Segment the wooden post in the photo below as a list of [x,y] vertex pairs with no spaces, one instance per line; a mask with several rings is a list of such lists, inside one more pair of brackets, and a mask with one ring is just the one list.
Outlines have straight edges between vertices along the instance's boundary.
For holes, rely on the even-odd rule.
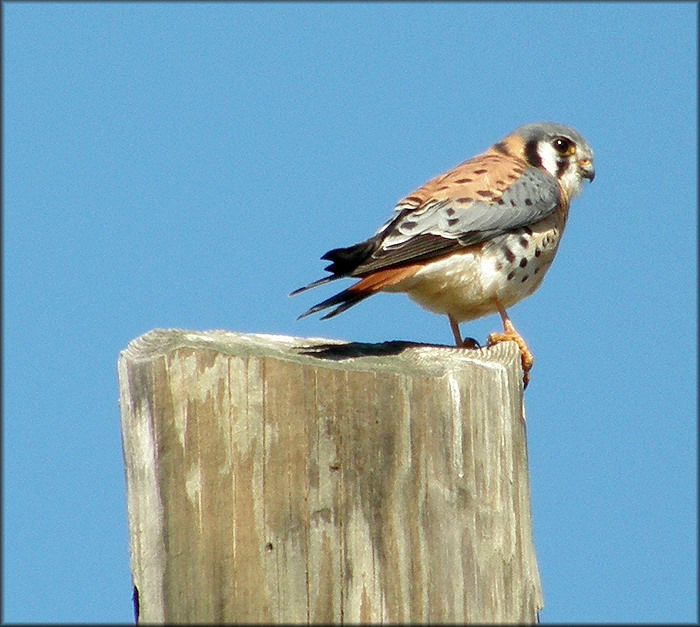
[[118,366],[132,571],[140,612],[139,622],[198,623],[518,622],[535,623],[542,601],[531,531],[525,429],[519,354],[513,342],[478,351],[395,342],[374,345],[223,332],[155,331],[133,340],[121,354]]

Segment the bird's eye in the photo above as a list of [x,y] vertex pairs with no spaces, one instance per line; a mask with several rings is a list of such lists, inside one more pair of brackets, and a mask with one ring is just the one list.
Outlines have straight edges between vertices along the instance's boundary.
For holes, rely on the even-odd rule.
[[553,140],[552,144],[556,151],[560,154],[564,156],[573,155],[576,151],[576,147],[574,143],[569,139],[565,137],[558,137]]

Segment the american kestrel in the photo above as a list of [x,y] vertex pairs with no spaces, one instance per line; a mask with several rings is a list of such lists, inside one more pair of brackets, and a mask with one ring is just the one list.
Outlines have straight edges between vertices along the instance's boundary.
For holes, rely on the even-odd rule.
[[506,309],[534,292],[554,259],[567,219],[570,201],[581,190],[583,179],[594,179],[593,152],[581,135],[573,129],[555,123],[535,123],[521,126],[487,150],[428,182],[398,202],[390,219],[369,239],[349,247],[330,250],[320,257],[331,262],[325,269],[331,274],[294,291],[292,295],[343,277],[360,278],[358,282],[309,309],[300,318],[334,306],[322,319],[333,317],[377,292],[403,292],[427,310],[447,316],[458,347],[478,348],[478,343],[470,338],[462,339],[458,323],[499,312],[504,332],[489,334],[489,345],[504,341],[516,341],[520,350],[526,386],[534,357],[509,320]]

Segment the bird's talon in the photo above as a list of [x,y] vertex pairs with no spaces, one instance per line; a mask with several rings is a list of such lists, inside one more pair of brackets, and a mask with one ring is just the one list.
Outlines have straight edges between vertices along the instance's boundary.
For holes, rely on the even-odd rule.
[[467,337],[462,339],[462,347],[470,349],[478,349],[482,348],[479,342],[473,338]]
[[530,379],[529,372],[534,364],[534,357],[528,348],[525,342],[520,335],[516,333],[511,324],[508,333],[491,333],[488,337],[488,345],[491,346],[504,341],[512,341],[517,344],[521,357],[521,364],[523,372],[523,376],[524,390],[527,386]]

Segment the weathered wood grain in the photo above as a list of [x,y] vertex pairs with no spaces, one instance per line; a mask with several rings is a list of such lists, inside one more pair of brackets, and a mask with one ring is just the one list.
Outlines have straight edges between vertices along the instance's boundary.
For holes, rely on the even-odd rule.
[[525,429],[518,351],[512,342],[477,351],[394,342],[375,345],[233,333],[156,330],[134,340],[120,355],[118,367],[132,572],[139,594],[140,622],[304,622],[327,623],[388,622],[535,622],[542,601],[531,531]]

